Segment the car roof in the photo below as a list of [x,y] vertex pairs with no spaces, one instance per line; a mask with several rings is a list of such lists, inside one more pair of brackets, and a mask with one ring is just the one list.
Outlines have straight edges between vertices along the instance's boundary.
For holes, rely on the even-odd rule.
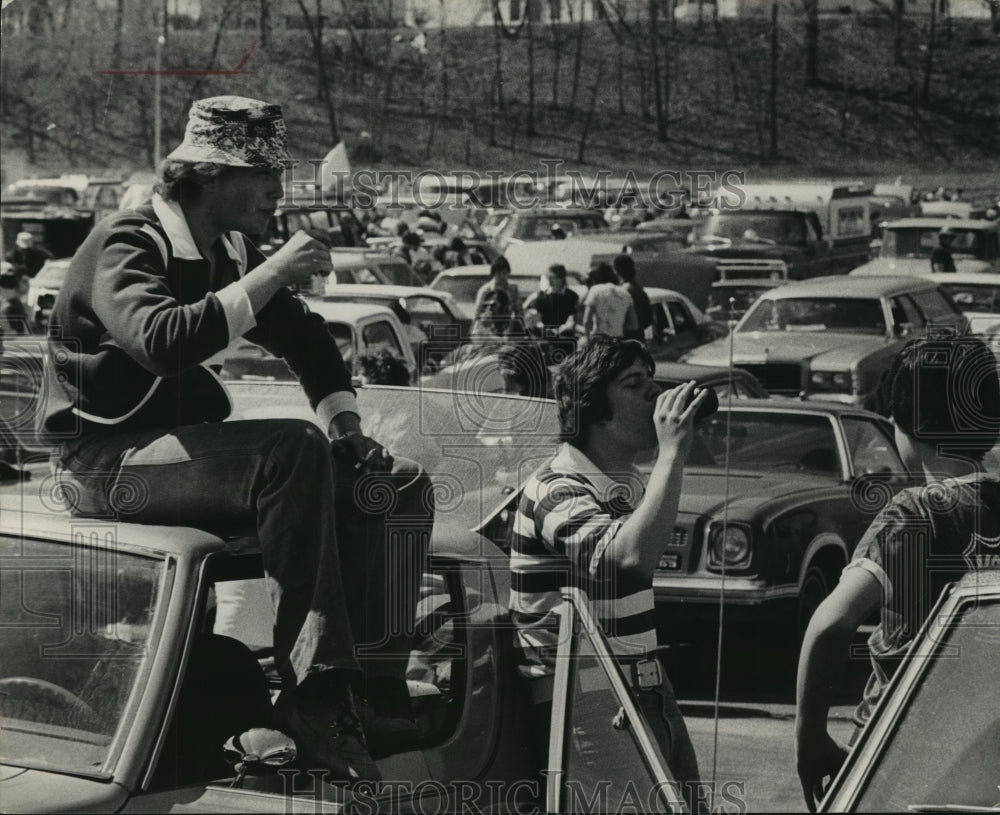
[[[830,401],[814,400],[802,400],[790,398],[748,398],[733,401],[732,406],[733,411],[765,411],[773,413],[804,413],[830,415],[838,417],[846,415],[871,417],[887,422],[883,416],[852,405]],[[726,405],[722,404],[719,409],[727,409]]]
[[382,284],[352,284],[330,283],[325,296],[317,299],[340,300],[344,297],[359,297],[393,299],[407,298],[417,296],[424,296],[439,299],[449,299],[449,293],[427,287],[420,287]]
[[[699,365],[686,363],[657,361],[655,365],[654,379],[667,379],[681,381],[693,379],[697,381],[714,380],[721,380],[727,378],[730,369],[718,366]],[[752,375],[740,368],[733,368],[734,378],[748,378]]]
[[[820,295],[847,298],[873,298],[909,292],[936,289],[936,282],[917,276],[896,276],[892,275],[852,276],[848,278],[843,275],[832,275],[801,281],[789,282],[761,295],[768,298],[778,299]],[[847,281],[850,285],[844,286]]]
[[318,298],[308,299],[306,301],[311,312],[319,314],[329,322],[355,323],[364,318],[372,316],[381,316],[391,319],[398,319],[388,307],[376,304],[356,303],[334,299],[327,301]]
[[[435,279],[445,278],[480,277],[489,278],[491,266],[488,263],[455,267],[448,269],[442,270]],[[525,276],[514,273],[514,276]]]
[[785,285],[787,281],[768,278],[741,278],[737,279],[732,279],[713,281],[712,288],[745,288],[749,287],[760,288],[774,288],[781,285]]
[[937,284],[945,285],[949,283],[957,283],[965,285],[976,284],[991,286],[1000,285],[1000,272],[942,272],[938,273],[927,273],[918,276]]
[[998,222],[979,219],[965,219],[934,216],[932,217],[916,217],[900,219],[889,221],[884,228],[891,230],[916,228],[929,229],[940,229],[944,227],[959,230],[998,230]]

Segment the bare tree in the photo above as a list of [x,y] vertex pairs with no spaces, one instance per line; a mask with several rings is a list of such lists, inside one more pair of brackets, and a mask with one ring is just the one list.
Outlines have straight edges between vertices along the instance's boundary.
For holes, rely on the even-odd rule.
[[936,30],[937,10],[938,0],[930,0],[930,13],[929,36],[924,74],[921,94],[923,99],[924,107],[928,106],[930,101],[930,89],[934,55],[936,42]]
[[818,67],[819,57],[819,0],[805,0],[805,18],[806,78],[807,84],[812,85],[817,84],[819,77]]
[[598,64],[593,83],[587,110],[580,137],[576,159],[578,163],[583,164],[586,144],[591,130],[596,108],[596,103],[598,91],[601,83],[601,76],[603,72],[603,61]]
[[905,64],[904,44],[905,6],[906,0],[893,0],[893,43],[894,65],[901,66]]
[[124,26],[124,18],[125,0],[117,0],[116,4],[113,31],[113,41],[111,61],[111,66],[112,70],[120,70],[121,66],[123,32]]
[[326,108],[329,126],[330,140],[331,145],[336,146],[341,140],[330,84],[327,78],[323,48],[323,27],[322,0],[315,0],[315,25],[306,7],[303,0],[296,0],[304,18],[309,35],[312,40],[317,73],[318,95]]
[[551,106],[554,110],[559,107],[559,85],[562,51],[561,20],[561,0],[550,0],[550,17],[549,26],[552,36],[553,60]]
[[272,34],[271,25],[270,0],[259,0],[259,14],[258,18],[259,26],[259,38],[261,47],[265,49],[270,47]]
[[648,0],[649,27],[650,45],[653,66],[652,70],[654,86],[654,97],[657,137],[658,141],[667,141],[667,126],[664,113],[663,78],[661,73],[659,39],[659,29],[658,14],[660,0]]
[[776,1],[772,3],[771,24],[771,53],[770,76],[769,116],[770,132],[769,157],[773,160],[778,159],[778,123],[777,104],[779,47],[778,36],[778,5]]
[[582,59],[583,41],[585,29],[585,23],[582,5],[581,3],[580,18],[578,22],[575,55],[569,107],[572,112],[575,108],[579,86],[580,75],[582,64]]
[[536,136],[535,110],[536,104],[535,71],[534,27],[530,11],[527,16],[528,75],[528,106],[526,122],[526,136],[531,137]]

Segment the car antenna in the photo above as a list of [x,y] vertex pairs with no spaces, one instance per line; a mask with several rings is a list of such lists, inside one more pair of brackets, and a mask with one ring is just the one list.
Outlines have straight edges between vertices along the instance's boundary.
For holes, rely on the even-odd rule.
[[728,529],[730,494],[730,468],[731,428],[734,386],[734,321],[736,301],[732,295],[729,299],[729,321],[730,327],[728,357],[728,376],[726,402],[726,422],[725,437],[723,521],[721,536],[722,547],[721,568],[721,577],[719,593],[715,688],[713,706],[713,741],[711,787],[713,798],[715,793],[717,775],[718,759],[721,682],[721,671],[726,579],[726,565],[725,542]]

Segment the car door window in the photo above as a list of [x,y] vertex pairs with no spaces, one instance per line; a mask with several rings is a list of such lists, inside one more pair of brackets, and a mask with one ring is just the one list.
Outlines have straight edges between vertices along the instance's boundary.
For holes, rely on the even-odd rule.
[[352,270],[353,278],[352,282],[362,284],[378,284],[382,282],[379,276],[372,269],[365,267],[360,267]]
[[564,594],[553,697],[548,765],[550,769],[547,807],[549,812],[618,811],[628,799],[642,811],[682,811],[683,803],[676,797],[676,785],[647,720],[626,689],[625,681],[603,632],[590,614],[585,596],[578,590],[567,590]]
[[405,300],[406,308],[414,322],[422,327],[426,325],[444,325],[452,323],[453,319],[440,301],[429,297],[410,297]]
[[911,296],[923,314],[927,323],[935,323],[939,322],[952,323],[957,312],[957,308],[952,305],[939,291],[928,291],[916,292]]
[[905,468],[888,433],[872,420],[855,417],[844,417],[843,426],[849,452],[852,462],[854,475],[893,475],[893,481],[907,481]]
[[909,295],[903,295],[891,298],[890,303],[892,314],[894,334],[910,333],[925,326],[925,321],[923,315]]
[[693,329],[695,324],[693,318],[688,310],[681,302],[672,300],[665,303],[666,307],[672,320],[675,332],[679,333]]
[[380,320],[362,327],[362,343],[366,352],[375,353],[384,350],[395,356],[402,357],[403,352],[395,331],[390,323],[385,320]]

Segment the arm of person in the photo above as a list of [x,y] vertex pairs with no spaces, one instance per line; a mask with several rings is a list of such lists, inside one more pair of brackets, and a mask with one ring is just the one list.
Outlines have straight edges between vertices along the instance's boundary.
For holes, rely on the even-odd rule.
[[624,522],[607,554],[619,569],[636,575],[644,583],[651,582],[669,536],[663,532],[674,528],[682,485],[683,467],[694,433],[694,415],[706,396],[707,391],[698,392],[685,410],[684,406],[695,390],[695,385],[692,381],[658,395],[654,416],[658,440],[658,454],[648,481],[643,499],[632,515]]
[[852,641],[858,629],[868,617],[878,609],[882,599],[882,586],[871,572],[862,568],[846,568],[836,588],[821,604],[811,619],[804,637],[799,659],[797,685],[796,744],[797,769],[808,809],[814,811],[823,791],[823,778],[836,775],[848,751],[832,739],[827,732],[827,720],[835,682],[842,675]]

